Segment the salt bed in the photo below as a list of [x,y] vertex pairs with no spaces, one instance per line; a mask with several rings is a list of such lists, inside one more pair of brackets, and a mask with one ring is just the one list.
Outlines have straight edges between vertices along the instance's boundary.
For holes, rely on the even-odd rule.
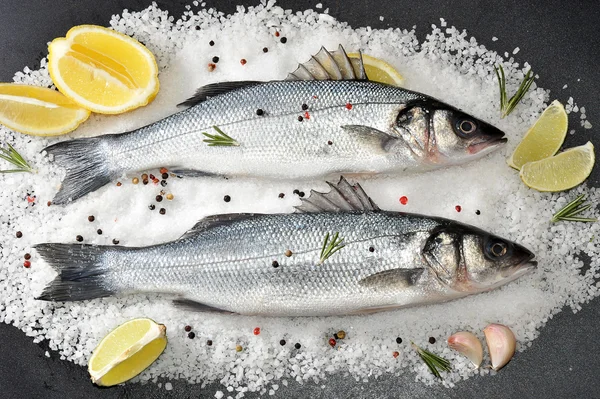
[[[177,111],[176,104],[190,96],[200,85],[227,80],[280,80],[323,45],[332,50],[342,43],[349,52],[361,49],[372,56],[384,58],[404,74],[407,86],[458,106],[506,131],[509,145],[483,160],[430,173],[364,180],[362,184],[382,209],[438,215],[469,223],[524,244],[538,255],[539,270],[499,290],[441,305],[420,307],[365,316],[314,318],[261,318],[184,312],[173,308],[167,297],[140,295],[63,304],[41,302],[33,299],[55,273],[39,259],[31,246],[41,242],[75,242],[76,235],[82,235],[85,243],[112,245],[113,238],[128,246],[147,245],[177,238],[204,215],[234,212],[291,212],[299,200],[292,190],[325,189],[324,182],[269,182],[238,179],[168,179],[168,186],[132,184],[132,176],[123,176],[120,180],[65,207],[45,205],[56,192],[63,174],[40,150],[57,139],[30,138],[2,128],[2,135],[36,167],[38,174],[0,175],[1,229],[0,320],[18,327],[37,342],[44,340],[65,359],[85,366],[93,348],[115,326],[134,317],[150,317],[168,326],[169,345],[160,359],[138,377],[138,381],[156,381],[159,376],[204,384],[219,380],[227,389],[216,394],[240,397],[247,391],[272,392],[290,380],[321,381],[332,371],[360,381],[386,374],[414,373],[415,379],[431,385],[435,380],[409,345],[410,340],[451,360],[453,371],[445,374],[443,384],[449,386],[472,375],[493,373],[488,369],[472,370],[466,359],[446,347],[445,338],[459,330],[470,330],[482,337],[481,331],[490,320],[509,325],[517,335],[519,351],[528,347],[547,321],[566,304],[575,311],[598,294],[600,248],[594,239],[600,228],[598,224],[550,223],[552,214],[578,193],[587,193],[592,204],[600,200],[600,191],[582,186],[566,194],[546,194],[527,189],[504,160],[552,98],[548,91],[534,85],[510,117],[499,118],[497,83],[491,65],[502,62],[507,73],[509,92],[513,92],[529,67],[477,44],[476,40],[441,21],[442,29],[434,26],[424,42],[418,41],[413,30],[352,28],[326,14],[310,10],[293,14],[270,2],[226,16],[212,9],[189,8],[178,21],[154,5],[143,11],[112,17],[111,26],[142,41],[155,53],[160,69],[161,92],[150,106],[117,117],[92,116],[71,138],[126,131],[149,123]],[[16,73],[14,81],[51,87],[44,59],[39,70]],[[147,209],[161,189],[176,196],[173,201],[162,201],[154,211]],[[332,349],[326,340],[341,329],[348,335]],[[31,268],[23,268],[23,253],[32,253]],[[212,73],[206,67],[214,55],[221,59]],[[582,252],[591,259],[590,268],[583,272]],[[196,338],[189,340],[183,326],[192,325]],[[574,99],[570,99],[567,110],[576,112]],[[407,195],[408,203],[402,206],[397,198]],[[253,335],[254,327],[261,327],[261,335]],[[243,345],[244,351],[236,353],[235,345]],[[166,208],[165,216],[158,213],[160,207]]]

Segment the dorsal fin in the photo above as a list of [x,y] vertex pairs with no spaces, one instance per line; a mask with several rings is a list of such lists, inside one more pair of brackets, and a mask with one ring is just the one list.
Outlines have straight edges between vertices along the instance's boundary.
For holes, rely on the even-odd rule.
[[368,80],[363,63],[362,52],[359,52],[359,58],[349,58],[343,47],[340,45],[337,51],[330,52],[322,46],[320,51],[305,63],[299,64],[298,68],[293,72],[289,74],[286,80]]
[[194,95],[176,106],[188,106],[190,107],[207,100],[209,98],[235,90],[240,88],[254,85],[260,83],[259,81],[233,81],[229,82],[223,82],[206,85],[199,88]]
[[183,234],[180,239],[188,238],[194,236],[200,232],[217,226],[224,225],[237,221],[248,219],[253,217],[257,215],[252,213],[238,213],[234,214],[224,214],[214,215],[208,216],[200,220],[190,229]]
[[297,212],[304,213],[333,212],[361,212],[375,211],[379,210],[378,206],[370,199],[358,183],[353,186],[342,176],[336,185],[327,182],[331,189],[328,193],[323,193],[312,190],[310,194],[307,198],[301,198],[302,204],[295,207]]

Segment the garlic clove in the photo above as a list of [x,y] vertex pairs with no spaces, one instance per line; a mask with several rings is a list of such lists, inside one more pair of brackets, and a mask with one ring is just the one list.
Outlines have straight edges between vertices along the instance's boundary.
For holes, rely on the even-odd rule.
[[514,355],[516,346],[516,339],[514,333],[507,326],[500,324],[489,324],[483,331],[485,336],[492,365],[492,369],[497,371],[508,363]]
[[477,369],[478,369],[483,359],[483,348],[479,339],[471,332],[462,331],[456,333],[451,336],[447,340],[449,347],[457,351],[468,358]]

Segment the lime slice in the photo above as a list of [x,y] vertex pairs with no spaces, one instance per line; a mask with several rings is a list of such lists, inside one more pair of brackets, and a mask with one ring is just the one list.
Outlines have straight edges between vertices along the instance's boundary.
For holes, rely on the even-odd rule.
[[91,357],[88,364],[88,370],[92,380],[95,384],[103,386],[110,386],[122,383],[136,376],[153,363],[165,349],[167,342],[165,326],[145,317],[126,322],[112,331],[98,344]]
[[527,163],[521,168],[520,177],[526,185],[539,191],[547,191],[554,192],[566,190],[574,187],[584,182],[591,172],[595,162],[594,147],[590,141],[584,145],[569,149],[555,156],[538,161]]
[[[363,62],[366,74],[370,81],[373,81],[392,85],[401,86],[404,82],[404,77],[392,66],[383,60],[364,54],[362,54]],[[359,53],[349,53],[347,57],[359,59]]]
[[547,107],[539,118],[535,123],[527,132],[511,156],[507,161],[510,166],[518,170],[526,163],[531,162],[538,161],[554,155],[560,148],[566,136],[568,127],[568,117],[563,105],[559,101],[555,100]]

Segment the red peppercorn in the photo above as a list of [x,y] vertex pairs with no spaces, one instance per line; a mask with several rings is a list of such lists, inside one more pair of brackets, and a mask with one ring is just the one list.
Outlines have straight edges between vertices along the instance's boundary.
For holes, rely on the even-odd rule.
[[349,110],[351,110],[353,108],[352,104],[348,103],[344,106]]
[[280,34],[277,30],[275,33],[276,38],[277,37],[281,36],[280,35]]
[[307,110],[304,114],[304,118],[306,119],[310,119],[310,115],[308,111]]
[[216,64],[212,63],[209,63],[208,66],[208,71],[210,72],[214,71],[215,67],[216,69]]
[[405,196],[401,196],[403,197],[400,197],[399,201],[402,205],[406,205],[408,202],[408,198]]
[[330,338],[329,341],[329,345],[332,347],[334,347],[336,344],[337,343],[335,339],[334,338]]
[[153,174],[150,174],[149,177],[152,181],[153,180],[156,178]]
[[253,333],[255,335],[259,335],[261,331],[259,327],[255,327],[257,328],[254,328]]
[[119,187],[123,184],[121,182],[117,182],[116,185],[118,187]]
[[24,256],[24,259],[27,260],[31,259],[31,255],[28,253],[27,252]]
[[163,174],[168,172],[167,168],[164,168],[164,167],[160,169],[160,173]]
[[241,65],[245,65],[247,62],[247,60],[245,59],[241,59],[240,61]]
[[24,262],[24,267],[26,268],[30,268],[31,264],[31,262],[27,260],[25,261]]
[[395,351],[393,353],[393,357],[396,358],[399,356],[399,352]]
[[456,205],[455,208],[455,209],[457,212],[461,212],[462,209],[460,205]]

